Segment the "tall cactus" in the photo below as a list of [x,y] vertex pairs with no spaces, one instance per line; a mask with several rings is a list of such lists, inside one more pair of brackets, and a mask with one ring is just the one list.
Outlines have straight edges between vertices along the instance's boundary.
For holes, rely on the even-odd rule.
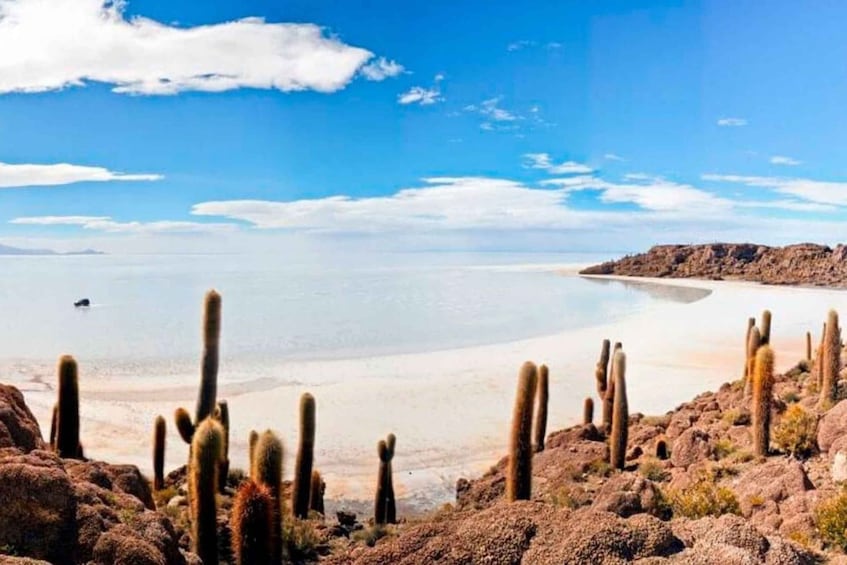
[[386,523],[386,507],[385,503],[389,472],[388,463],[389,461],[387,445],[385,440],[379,440],[377,447],[377,451],[379,459],[379,465],[374,506],[374,523],[377,525],[382,525]]
[[752,392],[752,383],[753,373],[757,351],[761,346],[761,337],[758,328],[754,326],[750,332],[747,348],[747,377],[744,384],[744,396],[749,397]]
[[393,525],[397,522],[396,515],[396,506],[395,493],[393,483],[393,459],[395,454],[396,444],[396,437],[393,433],[389,433],[386,439],[386,444],[388,452],[387,469],[387,484],[385,490],[386,522]]
[[249,444],[248,459],[249,477],[255,480],[255,467],[254,462],[255,450],[259,437],[259,433],[255,430],[251,430],[249,435],[249,439],[248,446]]
[[207,417],[196,429],[192,442],[189,476],[189,490],[191,505],[192,547],[205,565],[214,565],[218,564],[217,507],[216,497],[217,491],[219,466],[223,445],[223,431],[219,423]]
[[78,383],[78,367],[74,357],[65,354],[59,359],[58,374],[58,409],[56,433],[56,451],[61,458],[82,458],[80,440],[79,392]]
[[181,437],[186,443],[191,444],[197,426],[206,418],[213,415],[216,406],[217,386],[217,377],[219,361],[219,352],[221,325],[221,296],[214,290],[209,290],[205,296],[204,301],[203,337],[204,348],[202,362],[201,383],[193,422],[184,409],[180,408],[175,412],[176,425]]
[[752,416],[752,429],[754,449],[754,453],[759,456],[767,456],[769,448],[770,428],[770,417],[774,380],[773,372],[774,366],[774,357],[772,349],[768,346],[763,346],[757,351],[753,375]]
[[273,520],[273,502],[269,490],[264,486],[258,484],[252,480],[247,480],[242,483],[235,496],[230,520],[232,536],[231,541],[231,546],[236,565],[272,565],[271,533],[274,527]]
[[537,382],[537,368],[532,362],[525,362],[520,370],[512,421],[506,490],[508,501],[523,500],[529,500],[531,496],[532,468],[532,438],[533,404]]
[[[606,392],[602,401],[602,426],[603,432],[608,436],[611,432],[613,413],[615,392],[614,369],[612,366],[612,373],[608,380]],[[612,360],[612,365],[615,363]],[[614,351],[617,353],[618,349]]]
[[273,528],[270,535],[270,540],[272,563],[276,564],[281,562],[283,547],[282,524],[282,481],[283,447],[278,437],[272,431],[268,430],[260,435],[256,444],[253,462],[255,475],[254,480],[268,489],[272,502],[272,508]]
[[608,366],[610,358],[610,342],[608,339],[604,339],[602,343],[600,357],[595,368],[595,378],[598,397],[602,399],[605,395],[607,384]]
[[745,357],[743,373],[743,381],[745,384],[749,376],[748,370],[749,368],[749,357],[748,350],[750,339],[751,332],[755,325],[755,317],[749,317],[747,321],[747,327],[744,344]]
[[612,374],[614,381],[614,396],[613,413],[610,440],[610,463],[613,468],[624,469],[628,435],[628,408],[625,377],[626,363],[625,353],[621,350],[614,354]]
[[807,331],[806,334],[806,353],[805,358],[807,362],[812,362],[812,337],[811,332]]
[[770,341],[771,333],[771,323],[772,315],[770,311],[766,309],[762,312],[760,332],[761,332],[761,345],[769,345]]
[[154,430],[153,464],[154,472],[154,490],[158,491],[164,488],[164,467],[166,440],[166,421],[164,417],[160,415],[155,419]]
[[834,310],[829,310],[824,338],[823,353],[821,361],[822,375],[822,384],[820,394],[820,406],[826,409],[836,401],[837,383],[841,367],[840,357],[841,353],[841,334],[839,326],[838,313]]
[[543,451],[545,447],[549,394],[549,371],[547,366],[542,364],[538,370],[537,395],[537,410],[535,418],[534,435],[534,444],[537,452]]
[[593,424],[593,420],[594,404],[592,398],[586,397],[584,401],[583,410],[583,425],[589,424]]
[[310,510],[321,514],[325,514],[324,499],[324,495],[326,486],[319,471],[315,469],[312,473],[310,489]]
[[56,438],[58,419],[58,403],[54,403],[52,410],[49,441],[50,449],[55,451],[56,447]]
[[315,398],[310,393],[305,393],[301,396],[300,405],[300,437],[295,467],[295,472],[292,493],[292,510],[295,517],[303,519],[308,517],[311,480],[313,465],[316,418]]
[[230,430],[230,425],[228,405],[227,400],[222,400],[217,404],[216,418],[220,423],[224,432],[223,438],[224,442],[222,456],[220,464],[219,481],[219,492],[224,493],[228,480],[230,463],[229,458]]

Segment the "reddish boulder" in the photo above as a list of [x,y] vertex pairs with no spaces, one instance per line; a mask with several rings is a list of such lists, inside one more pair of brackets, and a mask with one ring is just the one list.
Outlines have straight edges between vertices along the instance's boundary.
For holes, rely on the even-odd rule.
[[818,426],[817,442],[819,447],[822,452],[828,452],[837,439],[847,435],[847,400],[843,400],[826,412],[821,419]]
[[712,459],[714,456],[714,448],[708,433],[698,428],[690,428],[685,431],[674,441],[671,453],[670,461],[676,467],[687,468],[693,464],[706,459]]
[[22,393],[16,388],[12,386],[0,384],[0,448],[9,447],[15,447],[24,453],[39,449],[44,449],[45,445],[37,421],[24,401]]

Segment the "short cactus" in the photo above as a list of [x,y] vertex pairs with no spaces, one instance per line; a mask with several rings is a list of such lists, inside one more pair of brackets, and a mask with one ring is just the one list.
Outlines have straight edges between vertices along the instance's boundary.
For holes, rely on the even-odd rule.
[[531,496],[532,468],[532,458],[533,454],[531,437],[533,416],[533,404],[537,382],[537,370],[535,364],[526,361],[521,368],[513,413],[506,489],[508,501],[529,500]]
[[296,459],[294,479],[292,491],[292,512],[295,517],[303,519],[308,517],[311,480],[313,465],[316,418],[315,398],[310,393],[305,393],[301,396],[300,405],[300,439]]
[[223,445],[223,431],[219,423],[208,417],[197,427],[192,441],[189,477],[189,489],[191,508],[192,542],[193,551],[199,556],[205,565],[214,565],[218,564],[217,507],[216,497],[218,484],[219,463],[221,458]]
[[660,438],[656,443],[656,452],[655,454],[657,458],[661,460],[665,460],[669,458],[668,446],[666,440]]
[[310,489],[310,510],[321,514],[325,514],[324,503],[324,495],[326,485],[321,476],[318,470],[313,470],[312,473]]
[[821,359],[822,381],[820,396],[820,407],[827,408],[836,401],[837,383],[841,368],[840,358],[841,354],[841,332],[839,326],[838,313],[834,310],[829,310],[823,346],[823,354]]
[[549,373],[547,365],[541,365],[538,370],[537,395],[537,404],[535,417],[534,436],[534,443],[536,451],[539,452],[544,451],[546,434],[549,396]]
[[766,456],[769,450],[770,428],[770,417],[774,380],[773,372],[774,366],[774,357],[772,349],[768,346],[763,346],[757,351],[754,367],[752,393],[752,429],[754,453],[759,456]]
[[757,351],[761,345],[761,338],[759,330],[757,327],[753,327],[750,332],[747,348],[747,377],[744,384],[744,396],[749,397],[752,392],[752,379]]
[[164,489],[164,467],[166,440],[166,420],[160,415],[155,419],[154,432],[153,465],[154,471],[154,481],[153,486],[156,491]]
[[760,330],[761,336],[761,345],[767,345],[770,343],[771,331],[771,321],[772,315],[769,310],[764,310],[762,313]]
[[260,435],[257,441],[253,460],[254,472],[254,481],[266,487],[271,496],[272,508],[273,528],[270,535],[270,541],[272,564],[280,563],[282,559],[283,542],[282,531],[282,481],[283,447],[282,443],[272,431],[268,430]]
[[219,481],[219,492],[224,493],[228,480],[230,463],[229,458],[230,426],[228,404],[226,400],[221,400],[218,404],[217,409],[214,417],[220,422],[224,432],[224,443],[222,457],[220,464]]
[[625,353],[621,350],[616,352],[613,358],[612,374],[614,385],[614,396],[613,413],[610,440],[610,465],[617,469],[624,469],[628,435],[628,408],[625,377],[626,363]]
[[583,425],[592,424],[593,420],[594,404],[592,398],[586,397],[584,401],[583,410]]
[[247,480],[242,483],[237,492],[234,499],[230,521],[231,527],[231,546],[236,565],[272,565],[271,533],[274,529],[273,516],[273,501],[269,490],[264,486],[258,484],[251,480]]
[[183,409],[178,409],[175,414],[177,428],[181,436],[186,443],[191,444],[196,427],[206,418],[213,415],[216,406],[217,384],[221,322],[221,295],[211,289],[206,295],[204,301],[204,315],[203,326],[204,348],[202,362],[201,382],[194,420],[184,418],[188,413]]
[[79,400],[78,377],[78,366],[73,357],[66,355],[60,358],[58,370],[58,408],[56,432],[56,451],[61,458],[81,458]]

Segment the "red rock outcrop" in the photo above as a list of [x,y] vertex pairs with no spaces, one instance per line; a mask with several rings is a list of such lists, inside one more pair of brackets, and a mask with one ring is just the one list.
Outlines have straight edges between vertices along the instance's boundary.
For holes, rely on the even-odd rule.
[[808,243],[778,247],[750,244],[717,243],[698,245],[663,245],[655,246],[645,253],[627,256],[615,261],[610,261],[584,269],[580,274],[593,275],[619,275],[640,277],[721,279],[753,281],[769,284],[847,287],[847,247],[839,245],[834,248]]

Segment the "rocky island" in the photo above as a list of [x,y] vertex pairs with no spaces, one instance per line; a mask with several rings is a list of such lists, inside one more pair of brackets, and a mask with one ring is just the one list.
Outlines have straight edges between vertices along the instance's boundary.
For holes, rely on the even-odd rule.
[[766,284],[838,287],[847,287],[847,246],[840,244],[833,248],[829,246],[807,243],[776,247],[746,243],[714,243],[694,245],[658,245],[641,254],[631,255],[584,269],[579,273],[586,275],[610,275],[664,278],[694,278],[718,280],[738,280],[758,282]]

